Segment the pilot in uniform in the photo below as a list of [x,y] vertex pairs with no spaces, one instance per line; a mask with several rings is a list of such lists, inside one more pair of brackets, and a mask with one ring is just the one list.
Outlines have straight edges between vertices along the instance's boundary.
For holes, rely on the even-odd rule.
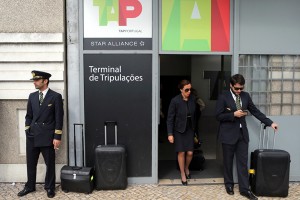
[[52,90],[48,86],[51,75],[46,72],[38,71],[32,71],[32,79],[37,91],[30,94],[27,105],[27,112],[25,118],[26,148],[27,172],[27,177],[28,179],[23,190],[18,193],[18,196],[23,196],[31,192],[35,191],[37,164],[40,153],[42,153],[46,166],[46,171],[45,184],[44,188],[47,192],[47,196],[52,199],[55,195],[55,150],[58,150],[61,141],[63,122],[63,106],[62,95]]

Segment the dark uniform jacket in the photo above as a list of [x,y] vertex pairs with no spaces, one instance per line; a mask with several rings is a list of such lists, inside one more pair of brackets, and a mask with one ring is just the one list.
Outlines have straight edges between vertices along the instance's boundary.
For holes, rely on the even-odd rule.
[[[246,142],[249,142],[249,135],[246,122],[245,117],[238,118],[234,116],[234,112],[237,111],[235,100],[233,98],[232,94],[229,90],[222,93],[224,94],[220,94],[217,102],[216,109],[216,115],[217,119],[220,123],[219,128],[218,137],[221,143],[230,144],[234,144],[238,141],[240,132],[240,123],[242,126],[243,137]],[[270,126],[273,122],[262,113],[257,108],[253,103],[249,93],[245,92],[241,92],[240,96],[242,104],[242,110],[247,110],[259,120],[266,125]]]
[[167,121],[167,127],[168,135],[170,135],[174,133],[174,131],[176,131],[180,133],[182,133],[186,130],[187,120],[187,104],[188,101],[188,104],[189,110],[191,115],[192,127],[194,131],[197,131],[197,121],[196,121],[199,109],[197,107],[196,100],[195,96],[191,94],[188,99],[187,103],[186,101],[184,101],[182,96],[183,95],[179,94],[172,99],[169,106]]
[[61,94],[49,89],[45,97],[41,106],[39,104],[39,91],[30,94],[29,97],[27,107],[27,112],[25,118],[25,126],[30,127],[26,133],[27,137],[34,137],[34,143],[35,147],[49,146],[53,145],[53,139],[57,139],[60,140],[62,131],[63,123],[63,105],[62,98]]

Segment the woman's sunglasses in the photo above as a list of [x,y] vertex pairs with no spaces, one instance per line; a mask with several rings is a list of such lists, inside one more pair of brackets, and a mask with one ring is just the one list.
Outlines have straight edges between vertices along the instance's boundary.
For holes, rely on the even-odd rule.
[[183,92],[188,92],[192,90],[188,88],[183,90],[185,91]]

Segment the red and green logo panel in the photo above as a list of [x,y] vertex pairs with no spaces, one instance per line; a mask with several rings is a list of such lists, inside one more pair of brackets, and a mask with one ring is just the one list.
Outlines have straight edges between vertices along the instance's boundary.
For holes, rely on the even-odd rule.
[[169,51],[200,51],[223,52],[228,52],[230,49],[230,0],[162,0],[162,50]]

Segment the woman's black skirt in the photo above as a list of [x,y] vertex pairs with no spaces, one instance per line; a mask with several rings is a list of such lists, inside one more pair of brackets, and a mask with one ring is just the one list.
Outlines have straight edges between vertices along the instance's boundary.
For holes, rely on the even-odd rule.
[[194,131],[190,128],[188,128],[184,133],[180,133],[176,131],[175,130],[174,136],[175,152],[180,152],[193,151],[194,147]]

